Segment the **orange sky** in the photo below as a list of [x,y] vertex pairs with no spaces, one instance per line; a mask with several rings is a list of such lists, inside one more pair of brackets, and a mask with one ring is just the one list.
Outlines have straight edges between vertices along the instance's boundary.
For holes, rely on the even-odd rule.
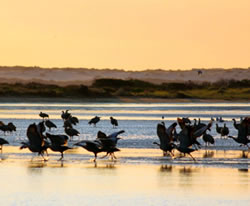
[[133,0],[44,0],[40,1],[28,0],[1,0],[0,7],[0,24],[1,28],[0,49],[0,65],[12,66],[16,65],[50,67],[76,67],[99,68],[114,68],[130,70],[155,69],[188,69],[202,67],[208,68],[217,67],[229,68],[234,67],[250,67],[250,0]]

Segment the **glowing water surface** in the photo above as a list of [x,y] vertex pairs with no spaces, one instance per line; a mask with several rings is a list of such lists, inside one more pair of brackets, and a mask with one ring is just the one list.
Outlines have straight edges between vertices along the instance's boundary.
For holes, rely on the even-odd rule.
[[[16,125],[17,129],[16,133],[4,135],[0,130],[0,135],[9,141],[10,145],[4,147],[0,163],[1,186],[0,205],[118,205],[230,205],[250,205],[250,199],[249,154],[246,148],[242,147],[230,139],[221,139],[217,133],[214,124],[210,133],[215,137],[216,145],[193,152],[196,162],[188,157],[178,158],[179,154],[175,151],[176,158],[163,157],[161,151],[152,143],[159,140],[156,134],[156,124],[164,120],[167,126],[179,117],[201,118],[206,124],[211,118],[222,116],[230,130],[230,135],[237,135],[232,123],[232,118],[236,118],[237,122],[242,116],[250,116],[250,103],[160,103],[156,104],[100,103],[93,104],[85,103],[0,103],[0,120],[5,123],[12,122]],[[58,161],[60,154],[49,151],[48,161],[44,162],[41,158],[36,157],[31,161],[34,156],[29,150],[19,150],[20,142],[26,140],[26,130],[29,124],[41,121],[39,115],[40,111],[48,113],[51,119],[59,128],[51,130],[53,134],[64,134],[63,123],[60,112],[67,109],[81,121],[75,128],[80,131],[81,135],[68,144],[71,146],[77,141],[84,139],[94,140],[99,129],[108,134],[122,129],[126,132],[121,135],[122,139],[117,143],[121,151],[116,153],[118,159],[114,161],[99,158],[96,164],[91,161],[92,154],[80,148],[75,148],[66,152],[64,161]],[[101,120],[96,127],[88,126],[88,120],[96,115],[101,116]],[[119,128],[113,129],[109,120],[110,115],[119,120]],[[202,145],[203,140],[198,139]],[[220,127],[225,123],[219,123]]]

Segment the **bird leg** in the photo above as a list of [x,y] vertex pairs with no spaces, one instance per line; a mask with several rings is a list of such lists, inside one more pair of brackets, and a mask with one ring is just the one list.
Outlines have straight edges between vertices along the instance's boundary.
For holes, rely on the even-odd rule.
[[41,155],[44,161],[49,161],[46,159],[45,158],[41,152]]
[[102,157],[100,158],[102,159],[108,156],[108,153]]
[[97,156],[97,154],[95,154],[95,157],[93,161],[96,162]]
[[189,153],[188,153],[195,162],[196,162],[196,159]]
[[163,156],[167,156],[167,152],[165,151],[163,151]]
[[117,158],[114,153],[110,154],[112,155],[114,159],[118,159]]
[[173,158],[174,156],[174,154],[172,150],[170,153],[172,156]]
[[61,158],[57,161],[61,161],[62,160],[64,156],[63,155],[63,151],[61,154]]

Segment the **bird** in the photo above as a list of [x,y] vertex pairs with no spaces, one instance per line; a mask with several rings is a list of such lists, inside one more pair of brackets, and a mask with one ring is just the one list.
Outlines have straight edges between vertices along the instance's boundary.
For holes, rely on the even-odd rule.
[[46,131],[46,128],[44,124],[44,121],[39,122],[36,126],[37,126],[37,129],[40,134],[40,135],[44,135],[42,133]]
[[[180,152],[185,154],[183,155],[188,154],[195,162],[195,158],[190,154],[193,152],[197,150],[197,147],[196,149],[190,148],[193,144],[194,145],[200,146],[200,144],[197,140],[197,138],[204,134],[205,134],[206,131],[211,128],[212,124],[213,121],[211,120],[208,124],[200,128],[195,130],[195,127],[191,125],[184,125],[181,131],[178,136],[178,139],[180,143],[179,145],[173,144],[173,147],[177,149]],[[179,125],[183,125],[183,120],[179,118],[177,118]]]
[[62,111],[61,117],[64,121],[68,119],[71,115],[68,111],[70,110],[68,110],[64,111],[66,112]]
[[45,124],[49,129],[50,131],[51,129],[52,128],[57,128],[57,127],[52,121],[48,120],[47,121],[46,119]]
[[49,115],[45,113],[41,112],[40,112],[39,116],[43,118],[44,119],[45,118],[49,118]]
[[228,137],[232,139],[236,142],[242,145],[240,145],[240,146],[244,145],[248,147],[249,150],[250,148],[248,145],[250,143],[250,139],[246,138],[247,137],[240,136],[238,135],[237,137],[229,136]]
[[232,119],[234,128],[238,130],[239,128],[240,123],[237,123],[235,119],[234,118]]
[[3,146],[4,144],[8,144],[10,143],[6,140],[2,138],[0,138],[0,144],[1,148],[0,146],[1,154],[3,150]]
[[101,142],[96,140],[92,141],[88,140],[83,140],[81,141],[76,143],[73,145],[83,147],[85,149],[90,152],[93,152],[95,157],[93,161],[96,162],[97,156],[97,154],[103,151],[103,147]]
[[184,154],[184,157],[186,153],[187,154],[195,161],[197,160],[190,154],[195,151],[197,150],[192,148],[182,146],[180,145],[173,144],[174,149],[175,148],[180,152]]
[[157,135],[160,141],[160,144],[156,142],[153,142],[153,144],[155,144],[159,146],[159,147],[163,152],[163,156],[165,156],[169,153],[168,152],[173,156],[174,156],[172,152],[173,148],[174,148],[172,143],[173,141],[173,137],[172,133],[174,130],[177,124],[178,123],[174,123],[168,127],[168,130],[165,126],[164,122],[157,124]]
[[10,121],[7,125],[9,133],[10,132],[16,131],[16,126],[11,122]]
[[0,127],[0,131],[1,129],[4,133],[5,136],[6,132],[10,131],[9,130],[8,125],[3,124],[3,126],[1,123]]
[[205,133],[204,133],[202,137],[203,141],[204,141],[206,146],[209,144],[214,144],[215,142],[215,141],[212,135]]
[[96,126],[96,125],[100,120],[101,117],[95,116],[95,117],[91,119],[88,123],[89,125],[94,124],[95,128]]
[[221,136],[228,136],[229,132],[229,128],[225,126],[227,125],[224,123],[224,125],[221,130]]
[[69,149],[73,149],[72,148],[67,146],[68,138],[68,136],[64,135],[54,135],[47,133],[46,132],[46,137],[50,139],[51,143],[50,145],[49,143],[49,148],[53,151],[62,153],[61,154],[61,158],[58,160],[62,160],[64,157],[64,156],[63,152]]
[[45,162],[46,160],[43,155],[46,150],[47,150],[48,146],[44,140],[44,136],[39,132],[39,127],[34,123],[28,126],[26,134],[28,138],[28,141],[26,142],[21,142],[22,145],[21,145],[20,149],[23,149],[28,148],[31,152],[38,153],[38,155],[41,155]]
[[65,132],[68,136],[69,135],[71,141],[73,138],[73,136],[79,136],[80,132],[73,128],[67,127],[65,127]]
[[222,127],[219,127],[217,123],[216,124],[216,132],[219,134],[221,134]]
[[184,147],[189,147],[193,145],[196,146],[200,147],[200,143],[196,139],[203,135],[206,131],[207,130],[211,128],[213,120],[212,122],[212,120],[206,125],[205,125],[198,129],[192,125],[186,125],[184,124],[182,119],[178,118],[177,117],[177,121],[180,126],[181,124],[182,129],[178,135],[178,140],[179,138],[180,144]]
[[220,122],[224,122],[224,121],[222,117],[218,117],[217,116],[216,121]]
[[120,151],[117,147],[116,149],[117,142],[122,138],[120,138],[117,136],[125,132],[124,130],[119,130],[121,131],[115,132],[107,136],[106,134],[100,131],[98,131],[97,136],[97,141],[100,141],[102,145],[102,148],[103,152],[106,152],[106,155],[101,158],[103,158],[109,155],[110,155],[112,159],[117,159],[115,155],[114,156],[114,152]]
[[63,127],[64,127],[67,128],[65,127],[73,128],[71,121],[68,119],[64,121],[64,123]]
[[74,116],[71,116],[67,119],[74,125],[76,125],[78,122],[79,124],[79,122],[78,118]]
[[110,119],[111,123],[113,126],[114,129],[117,125],[118,127],[118,121],[111,116]]
[[248,145],[250,143],[250,139],[248,137],[249,128],[250,122],[250,118],[246,117],[247,118],[244,118],[238,126],[238,133],[237,137],[229,136],[228,137],[232,139],[236,142],[242,145],[244,145],[248,147],[249,150],[250,148]]
[[198,124],[196,124],[196,118],[195,121],[195,125],[194,123],[195,130],[197,130],[205,126],[206,126],[206,124],[201,122],[200,117],[198,120]]

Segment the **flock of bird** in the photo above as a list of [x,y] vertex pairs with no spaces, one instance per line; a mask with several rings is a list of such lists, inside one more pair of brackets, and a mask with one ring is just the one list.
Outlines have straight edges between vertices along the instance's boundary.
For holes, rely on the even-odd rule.
[[[55,152],[60,152],[61,154],[60,160],[64,159],[64,152],[69,149],[71,149],[76,146],[81,147],[94,154],[94,161],[96,161],[98,153],[104,152],[107,154],[103,157],[110,156],[111,160],[116,159],[115,152],[120,151],[117,147],[117,143],[121,138],[118,136],[126,131],[122,130],[106,135],[103,131],[98,131],[96,140],[84,140],[77,142],[70,147],[68,145],[68,141],[73,140],[74,136],[79,136],[80,133],[73,127],[79,123],[78,118],[74,116],[67,110],[62,112],[61,117],[63,121],[63,125],[65,134],[53,134],[46,132],[46,126],[50,132],[52,128],[58,128],[49,118],[48,114],[41,112],[39,115],[43,120],[37,124],[35,123],[29,125],[26,132],[28,140],[21,142],[20,149],[28,148],[31,152],[36,153],[42,157],[46,161],[44,154],[48,154],[47,150],[50,149]],[[192,121],[188,118],[177,118],[177,121],[172,123],[167,128],[164,121],[157,124],[157,132],[156,132],[160,142],[152,142],[155,144],[163,151],[164,156],[169,155],[173,157],[174,155],[173,150],[176,149],[185,156],[187,153],[195,162],[195,159],[191,153],[201,148],[201,144],[196,140],[201,137],[207,146],[216,142],[212,136],[206,132],[212,128],[214,118],[208,124],[202,123],[200,119]],[[246,117],[238,123],[233,119],[233,124],[238,133],[237,137],[229,136],[229,130],[225,123],[223,127],[219,127],[216,122],[216,130],[221,136],[230,138],[241,145],[245,145],[250,149],[248,145],[250,142],[249,135],[250,137],[250,117]],[[12,123],[5,124],[0,120],[0,128],[4,133],[16,131],[16,126]],[[87,124],[96,126],[101,117],[95,116]],[[118,126],[118,121],[114,118],[110,116],[110,121],[113,127],[114,128]],[[8,144],[7,140],[0,138],[0,148],[2,152],[2,144]],[[179,132],[175,131],[178,124],[180,128]],[[218,122],[223,122],[223,119],[217,119]]]
[[[157,134],[161,143],[154,142],[154,144],[158,145],[163,152],[164,156],[168,154],[174,156],[172,150],[177,149],[180,153],[187,154],[194,160],[196,159],[190,154],[200,148],[201,148],[201,144],[196,140],[201,136],[206,145],[215,143],[214,137],[207,133],[207,130],[211,130],[212,125],[214,120],[213,119],[207,124],[201,123],[200,118],[197,124],[197,119],[194,119],[194,123],[192,124],[190,118],[177,118],[177,122],[172,123],[169,127],[166,127],[164,122],[159,123],[157,126]],[[250,142],[249,135],[250,137],[250,117],[245,117],[241,122],[237,124],[235,119],[233,119],[234,124],[233,124],[238,133],[237,137],[229,136],[229,130],[225,123],[223,127],[219,127],[216,123],[216,132],[220,134],[222,137],[226,136],[232,139],[241,145],[245,145],[250,149],[248,145]],[[182,130],[178,133],[176,131],[176,129],[177,123]]]

